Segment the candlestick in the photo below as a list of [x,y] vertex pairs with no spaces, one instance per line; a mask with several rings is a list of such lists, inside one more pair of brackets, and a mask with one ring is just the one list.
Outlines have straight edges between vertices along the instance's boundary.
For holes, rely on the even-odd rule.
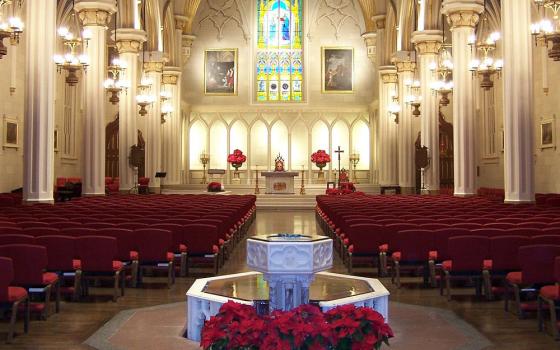
[[300,166],[302,167],[301,174],[301,182],[300,195],[305,195],[304,177],[305,171],[305,166],[303,165]]
[[258,182],[259,177],[258,170],[258,165],[255,165],[255,180],[256,178],[255,184],[255,188],[254,193],[255,195],[260,194],[260,192]]

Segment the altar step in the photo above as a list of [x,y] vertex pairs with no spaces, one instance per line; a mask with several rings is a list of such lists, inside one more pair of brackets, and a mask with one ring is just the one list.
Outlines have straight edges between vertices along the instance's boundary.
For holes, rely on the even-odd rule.
[[[316,204],[316,196],[325,193],[326,184],[306,184],[305,189],[306,195],[299,195],[300,187],[295,187],[296,194],[264,194],[265,188],[259,188],[260,194],[257,195],[256,207],[260,209],[271,210],[309,210],[314,208]],[[183,184],[181,185],[167,185],[163,186],[162,193],[167,194],[202,194],[206,193],[206,185],[200,184]],[[243,194],[254,194],[255,189],[254,185],[225,185],[225,191],[216,195]],[[364,192],[368,194],[379,194],[380,190],[378,185],[368,184],[358,184],[356,186],[358,191]]]

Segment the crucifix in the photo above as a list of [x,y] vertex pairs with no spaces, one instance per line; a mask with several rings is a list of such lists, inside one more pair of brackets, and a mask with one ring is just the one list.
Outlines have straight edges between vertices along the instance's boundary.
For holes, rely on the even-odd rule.
[[338,154],[338,186],[340,186],[340,173],[341,169],[340,165],[341,161],[341,153],[345,153],[344,152],[339,145],[337,149],[337,150],[333,151]]

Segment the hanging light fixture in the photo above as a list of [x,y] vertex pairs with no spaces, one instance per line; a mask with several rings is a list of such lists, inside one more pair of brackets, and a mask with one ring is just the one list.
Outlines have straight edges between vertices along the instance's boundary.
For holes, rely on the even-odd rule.
[[398,97],[395,93],[391,97],[392,101],[388,106],[387,108],[389,115],[394,117],[394,122],[399,125],[399,114],[401,110],[401,108],[399,104]]
[[171,93],[163,89],[160,93],[160,98],[162,106],[161,109],[161,122],[162,124],[166,122],[166,118],[172,113],[174,109],[172,105],[168,102],[172,97]]
[[120,91],[126,91],[129,86],[128,82],[124,81],[122,77],[126,68],[126,63],[117,58],[114,58],[111,65],[109,65],[107,69],[108,73],[108,77],[104,83],[104,87],[111,95],[109,101],[114,105],[120,101],[119,96]]
[[[548,52],[548,56],[555,61],[560,61],[560,0],[533,0],[540,10],[541,8],[541,20],[538,22],[531,25],[531,31],[536,40],[542,38],[546,44],[551,43],[552,45]],[[552,18],[548,17],[552,11]]]
[[494,83],[491,78],[495,74],[500,78],[500,73],[503,67],[503,60],[494,58],[494,53],[496,49],[496,43],[500,38],[501,36],[499,32],[491,32],[485,40],[482,36],[488,33],[488,21],[485,9],[482,20],[479,23],[478,29],[481,39],[477,40],[476,34],[471,35],[468,40],[468,44],[476,57],[470,62],[469,70],[473,73],[473,78],[478,75],[482,78],[479,86],[487,90],[488,90],[494,86]]
[[148,113],[146,109],[147,106],[155,102],[155,97],[151,93],[151,88],[152,82],[148,77],[143,77],[138,87],[138,94],[136,97],[137,103],[140,107],[139,114],[144,117]]
[[404,102],[412,107],[412,115],[418,118],[421,114],[419,108],[421,104],[421,98],[420,89],[421,85],[420,81],[416,77],[416,69],[414,73],[416,79],[404,81],[404,83],[407,90],[407,95]]
[[431,85],[432,90],[440,95],[440,105],[447,106],[450,102],[449,95],[453,90],[452,72],[453,68],[452,57],[448,50],[449,45],[444,43],[438,54],[438,58],[437,62],[432,62],[429,68],[436,77],[435,81]]
[[[12,0],[0,0],[0,9],[2,16],[0,16],[0,59],[7,54],[7,48],[3,42],[4,39],[9,38],[12,45],[18,44],[20,39],[20,35],[22,34],[24,25],[20,17],[16,16],[15,5]],[[11,16],[6,19],[4,15],[8,12],[7,9],[11,4]],[[17,0],[17,7],[21,9],[21,0]]]
[[[126,91],[129,86],[127,81],[123,80],[123,76],[126,69],[126,63],[122,61],[117,57],[115,57],[107,68],[107,72],[108,76],[104,83],[104,88],[111,94],[109,100],[113,105],[117,104],[120,101],[119,96],[120,91]],[[117,20],[116,18],[114,28],[115,42],[117,42]]]
[[[66,48],[66,52],[63,54],[58,54],[54,56],[54,62],[56,63],[59,74],[63,70],[67,70],[66,82],[69,86],[73,86],[77,84],[79,80],[76,72],[83,70],[86,71],[89,61],[88,57],[83,52],[79,55],[78,48],[82,46],[87,46],[88,41],[92,38],[92,33],[87,29],[83,30],[78,36],[71,32],[70,28],[63,26],[58,29],[58,35],[62,38],[64,47]],[[74,24],[76,31],[79,32],[79,25],[75,13],[73,0],[72,7],[72,18],[71,23]]]

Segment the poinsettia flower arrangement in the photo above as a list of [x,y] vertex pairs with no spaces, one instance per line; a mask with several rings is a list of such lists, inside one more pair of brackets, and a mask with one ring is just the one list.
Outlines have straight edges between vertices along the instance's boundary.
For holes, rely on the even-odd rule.
[[244,155],[242,151],[238,149],[235,149],[232,154],[229,154],[227,160],[235,169],[236,171],[241,167],[244,162],[246,162],[246,155]]
[[326,166],[327,163],[331,162],[331,158],[329,154],[324,150],[318,150],[312,154],[311,157],[311,161],[318,167],[322,170],[322,168]]
[[222,306],[218,314],[206,321],[202,333],[201,345],[204,349],[215,350],[235,349],[239,350],[268,349],[298,349],[307,350],[332,349],[336,350],[355,349],[380,349],[383,343],[388,344],[388,339],[393,336],[392,330],[384,321],[383,316],[371,308],[359,307],[352,305],[340,306],[324,313],[317,307],[312,305],[302,305],[290,311],[274,311],[271,315],[259,316],[253,307],[240,304],[230,301]]
[[207,191],[210,192],[220,192],[224,189],[222,189],[222,184],[218,182],[210,182],[207,187]]

